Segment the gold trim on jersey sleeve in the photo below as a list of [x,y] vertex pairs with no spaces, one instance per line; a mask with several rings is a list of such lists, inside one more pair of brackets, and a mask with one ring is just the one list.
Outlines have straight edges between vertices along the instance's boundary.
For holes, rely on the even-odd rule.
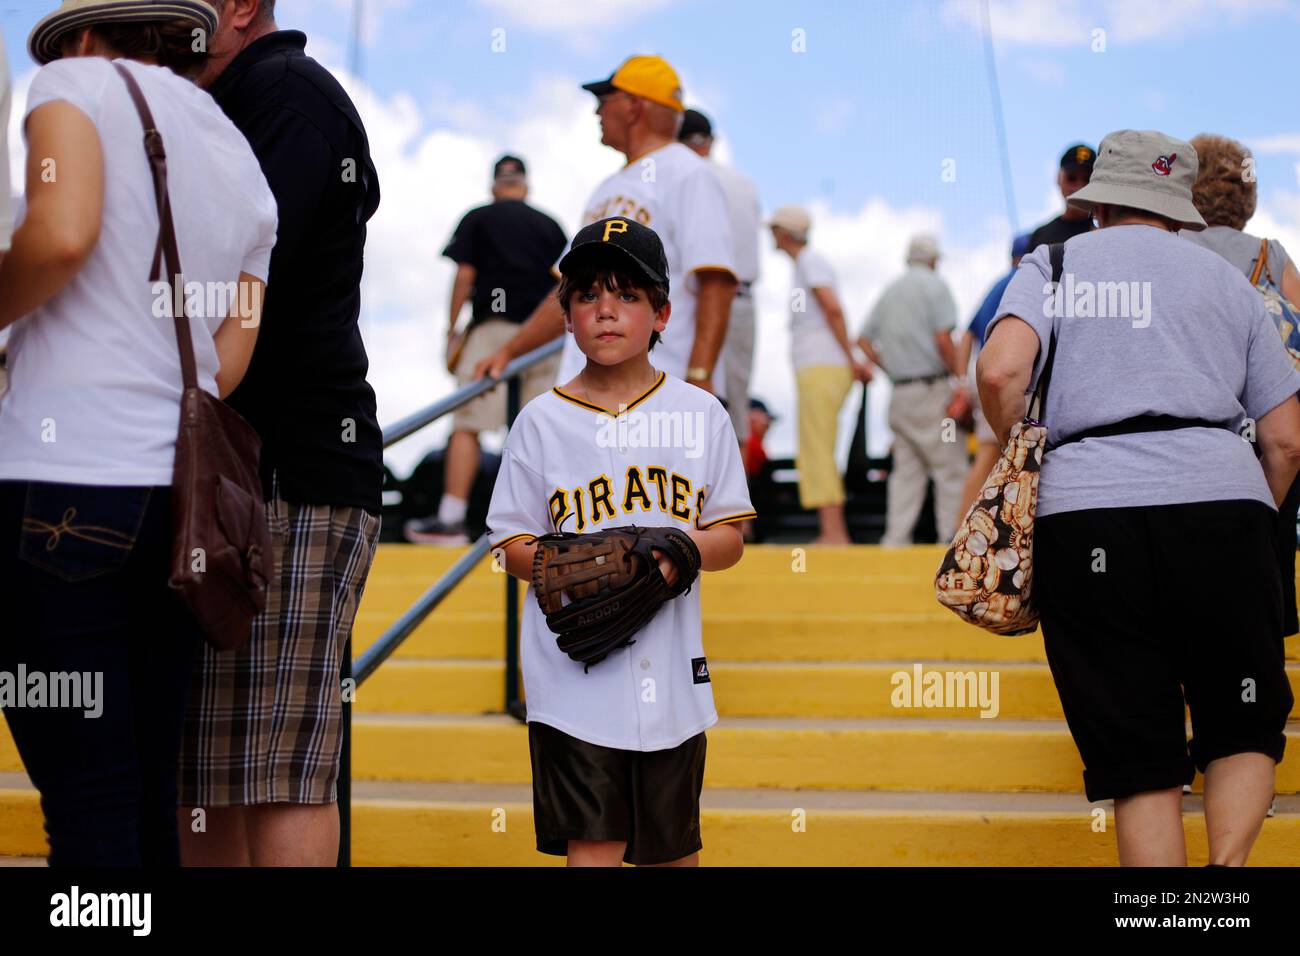
[[697,530],[707,530],[713,527],[724,524],[756,519],[758,514],[754,511],[743,513],[718,519],[702,524],[697,524]]
[[495,550],[505,547],[522,539],[536,539],[538,535],[530,533],[520,533],[510,536],[496,543],[490,544],[490,550]]

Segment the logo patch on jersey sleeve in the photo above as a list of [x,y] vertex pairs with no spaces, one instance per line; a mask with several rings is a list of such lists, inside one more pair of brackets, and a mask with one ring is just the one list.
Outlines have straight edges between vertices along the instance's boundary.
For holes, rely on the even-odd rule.
[[691,660],[693,683],[698,684],[711,682],[706,658],[702,657]]

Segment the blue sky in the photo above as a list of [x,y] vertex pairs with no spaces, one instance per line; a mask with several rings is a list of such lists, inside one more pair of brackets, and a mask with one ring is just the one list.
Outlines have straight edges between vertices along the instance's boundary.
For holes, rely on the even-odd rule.
[[[1300,4],[1294,0],[1169,0],[1156,6],[1121,0],[990,0],[990,16],[1017,217],[1010,223],[979,0],[654,0],[366,0],[361,77],[344,77],[370,129],[384,194],[368,253],[366,332],[384,422],[444,394],[451,387],[438,362],[450,268],[438,255],[459,213],[486,198],[487,166],[500,151],[519,151],[530,160],[534,201],[573,230],[588,190],[621,159],[599,145],[591,99],[577,85],[607,75],[627,54],[655,52],[669,58],[683,78],[687,101],[711,114],[720,134],[719,153],[755,178],[766,211],[789,201],[810,204],[816,220],[813,240],[835,263],[853,331],[900,262],[909,231],[936,229],[949,255],[941,267],[967,315],[1000,271],[1010,236],[1056,213],[1053,174],[1062,148],[1080,139],[1093,145],[1111,128],[1155,128],[1185,138],[1206,130],[1241,138],[1256,149],[1261,211],[1254,225],[1300,249],[1300,115],[1293,107]],[[756,393],[792,412],[785,308],[789,263],[764,249]],[[352,0],[279,0],[280,23],[309,33],[309,51],[341,74],[346,71]],[[27,32],[55,3],[0,0],[0,15],[11,71],[19,80],[33,68],[24,48]],[[776,453],[793,449],[792,414],[770,437]],[[400,456],[406,462],[440,437],[437,429]],[[956,182],[942,179],[945,160],[955,160]],[[887,390],[871,387],[877,419]]]

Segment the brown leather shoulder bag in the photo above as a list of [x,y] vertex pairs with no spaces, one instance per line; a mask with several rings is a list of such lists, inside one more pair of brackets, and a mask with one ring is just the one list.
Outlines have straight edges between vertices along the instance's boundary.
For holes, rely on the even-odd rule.
[[235,650],[247,643],[253,618],[265,608],[268,582],[273,575],[273,559],[259,472],[261,442],[255,430],[227,404],[199,387],[191,330],[185,305],[184,284],[168,189],[166,152],[147,102],[135,78],[121,63],[114,64],[127,86],[144,128],[144,144],[154,181],[160,227],[150,280],[156,283],[161,277],[164,258],[172,290],[173,312],[182,373],[183,388],[173,476],[171,504],[173,535],[169,583],[187,605],[207,642],[219,650]]

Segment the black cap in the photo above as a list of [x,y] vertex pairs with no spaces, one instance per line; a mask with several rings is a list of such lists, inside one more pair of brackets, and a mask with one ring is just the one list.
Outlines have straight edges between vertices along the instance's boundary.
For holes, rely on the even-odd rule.
[[696,134],[712,137],[712,129],[710,121],[706,115],[695,109],[687,109],[684,113],[683,119],[678,136],[679,141],[684,141],[689,137]]
[[771,420],[775,421],[777,417],[771,413],[765,403],[760,399],[752,397],[749,400],[749,409],[752,411],[758,411],[768,416]]
[[633,263],[644,276],[654,283],[667,285],[669,280],[667,262],[662,242],[653,230],[630,219],[619,217],[612,217],[597,221],[583,228],[574,236],[568,253],[560,260],[559,271],[566,276],[580,262],[602,250],[615,250]]
[[504,175],[526,175],[526,168],[523,160],[515,156],[507,154],[498,159],[493,168],[493,177],[498,178]]
[[1068,148],[1061,157],[1060,164],[1060,169],[1072,169],[1085,167],[1091,170],[1096,158],[1096,151],[1091,147],[1081,142]]

